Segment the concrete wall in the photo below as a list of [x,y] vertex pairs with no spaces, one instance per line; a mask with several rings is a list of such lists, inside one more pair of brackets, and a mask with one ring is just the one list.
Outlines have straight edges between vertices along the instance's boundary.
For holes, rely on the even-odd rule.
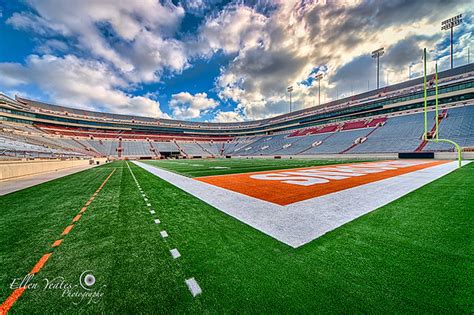
[[44,160],[43,161],[39,160],[27,161],[28,160],[20,161],[8,161],[0,162],[0,180],[3,180],[25,176],[61,170],[75,167],[86,166],[90,164],[89,160]]
[[104,157],[105,158],[93,158],[92,161],[93,159],[93,164],[96,165],[100,165],[104,164],[108,162],[108,159]]
[[[374,160],[379,159],[383,160],[388,159],[392,160],[393,159],[398,159],[398,153],[383,153],[381,154],[330,154],[308,155],[277,155],[284,159],[303,159],[326,160]],[[237,158],[244,159],[248,158],[263,159],[274,159],[273,155],[269,156],[232,156],[232,158]]]
[[[389,160],[398,159],[398,153],[384,153],[374,154],[368,153],[366,154],[331,154],[309,155],[295,155],[291,156],[287,155],[281,155],[282,159],[304,159],[327,160],[382,160],[386,159]],[[457,152],[435,152],[435,159],[444,160],[457,160]],[[273,155],[268,156],[232,156],[232,158],[243,159],[274,159]],[[462,155],[463,160],[474,159],[474,152],[463,152]]]

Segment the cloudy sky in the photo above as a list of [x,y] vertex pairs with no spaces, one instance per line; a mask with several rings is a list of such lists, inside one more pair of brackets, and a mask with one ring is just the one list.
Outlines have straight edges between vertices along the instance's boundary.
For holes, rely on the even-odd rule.
[[0,91],[11,96],[15,94],[52,103],[100,111],[202,121],[234,121],[259,119],[287,112],[289,108],[286,87],[294,85],[293,100],[295,109],[310,107],[318,102],[318,88],[313,76],[323,73],[321,98],[323,102],[375,88],[375,63],[369,52],[384,46],[386,53],[381,59],[381,86],[405,80],[419,75],[421,70],[421,49],[426,46],[430,52],[430,68],[436,59],[441,69],[449,69],[449,33],[440,31],[440,21],[463,12],[464,23],[455,29],[455,66],[467,63],[468,50],[473,38],[472,1],[438,0],[376,0],[372,1],[342,0],[242,0],[234,1],[212,0],[36,0],[14,1],[0,0]]

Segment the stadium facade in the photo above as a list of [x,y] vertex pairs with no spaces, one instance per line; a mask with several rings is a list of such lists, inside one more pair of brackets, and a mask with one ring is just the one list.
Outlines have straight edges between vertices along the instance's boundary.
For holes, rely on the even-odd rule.
[[[227,123],[196,122],[133,116],[81,110],[66,106],[53,105],[19,97],[13,99],[0,95],[0,157],[77,157],[156,158],[167,157],[272,156],[355,155],[368,155],[407,152],[450,152],[454,150],[450,144],[428,142],[423,139],[423,109],[424,103],[423,78],[418,78],[324,104],[261,120]],[[439,73],[439,105],[441,110],[436,118],[434,114],[435,94],[433,75],[428,76],[428,124],[434,128],[437,118],[440,126],[440,135],[455,141],[467,152],[474,150],[474,66],[471,64]]]

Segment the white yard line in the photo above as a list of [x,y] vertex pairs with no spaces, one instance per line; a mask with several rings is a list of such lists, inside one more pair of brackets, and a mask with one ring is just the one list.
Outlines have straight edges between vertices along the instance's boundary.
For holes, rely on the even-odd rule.
[[[202,291],[202,290],[197,282],[194,277],[193,278],[187,279],[185,281],[193,297],[195,297],[203,292]],[[146,202],[148,202],[148,200],[143,192],[133,172],[128,163],[129,162],[126,162],[129,170],[140,192],[144,198]],[[170,253],[173,259],[177,259],[181,256],[180,252],[175,248],[171,249],[170,248]],[[169,237],[168,233],[164,230],[160,232],[160,234],[163,239]],[[162,222],[157,218],[153,220],[155,224],[159,224]],[[149,214],[155,214],[155,210],[151,209]],[[151,203],[147,203],[147,206],[151,207]],[[168,247],[169,249],[169,244]]]

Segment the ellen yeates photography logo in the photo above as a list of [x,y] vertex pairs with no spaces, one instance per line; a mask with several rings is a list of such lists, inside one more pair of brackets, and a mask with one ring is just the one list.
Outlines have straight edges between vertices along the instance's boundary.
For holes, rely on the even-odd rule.
[[101,300],[104,294],[103,290],[107,286],[103,284],[98,284],[96,279],[91,270],[86,270],[80,274],[78,281],[67,281],[64,277],[60,276],[51,279],[49,278],[36,279],[36,275],[29,274],[22,278],[14,278],[10,285],[10,289],[14,290],[23,287],[27,289],[42,290],[57,290],[63,298],[71,299],[74,305],[78,305],[82,303],[91,304],[96,304]]

